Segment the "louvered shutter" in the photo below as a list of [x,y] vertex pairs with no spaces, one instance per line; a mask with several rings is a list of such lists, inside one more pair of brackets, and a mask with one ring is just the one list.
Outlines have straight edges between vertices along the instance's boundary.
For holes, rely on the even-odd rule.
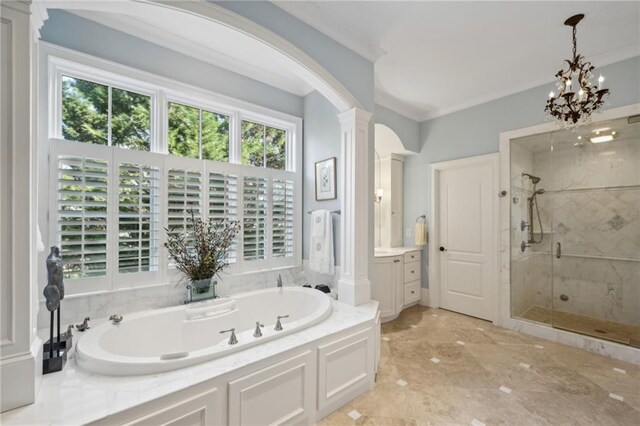
[[[209,172],[208,193],[208,201],[209,205],[208,216],[209,220],[216,221],[233,222],[238,221],[238,175],[214,172]],[[232,264],[237,262],[237,240],[234,240],[227,253],[227,261]]]
[[294,182],[290,180],[278,179],[274,179],[272,185],[271,205],[272,213],[271,219],[272,223],[271,229],[272,235],[272,257],[292,257],[294,254]]
[[73,155],[57,155],[57,233],[61,248],[61,254],[64,261],[64,276],[68,279],[74,279],[103,276],[107,275],[108,223],[108,191],[109,165],[106,160]]
[[200,205],[202,190],[202,174],[200,171],[171,168],[167,174],[167,199],[168,203],[167,222],[168,228],[173,232],[182,232],[189,231],[188,219],[190,215],[189,211],[192,210],[196,218],[200,217],[201,213],[201,209]]
[[267,218],[268,210],[268,187],[266,178],[245,176],[243,182],[243,260],[250,261],[266,259]]
[[154,271],[158,270],[159,222],[158,214],[159,202],[159,188],[160,172],[159,168],[139,164],[123,163],[118,166],[118,225],[119,229],[118,244],[118,269],[120,273],[143,272]]

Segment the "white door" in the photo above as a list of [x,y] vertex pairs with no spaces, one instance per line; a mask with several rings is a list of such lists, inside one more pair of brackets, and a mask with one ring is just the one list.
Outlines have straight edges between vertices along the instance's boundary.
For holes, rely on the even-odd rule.
[[497,175],[497,162],[495,158],[482,156],[476,160],[472,159],[452,162],[447,166],[441,168],[438,175],[438,213],[440,245],[438,249],[440,272],[440,301],[443,308],[480,318],[490,320],[494,319],[494,303],[495,298],[497,258],[496,241],[497,192],[494,181]]

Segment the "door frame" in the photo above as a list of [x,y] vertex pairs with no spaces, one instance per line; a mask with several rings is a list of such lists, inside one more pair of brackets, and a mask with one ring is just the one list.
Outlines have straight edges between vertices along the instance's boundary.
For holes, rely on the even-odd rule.
[[429,266],[428,270],[429,284],[429,307],[440,308],[441,296],[440,263],[438,247],[440,246],[439,211],[440,206],[439,199],[440,193],[439,189],[440,175],[442,171],[486,163],[490,164],[492,172],[492,188],[495,195],[492,199],[491,203],[493,231],[491,245],[494,259],[492,263],[491,270],[493,289],[491,297],[493,302],[491,317],[494,324],[498,322],[500,313],[499,282],[499,227],[500,223],[499,210],[499,177],[500,173],[499,166],[500,152],[482,155],[447,161],[439,162],[430,164],[431,198],[430,216],[432,220],[432,229],[429,247]]

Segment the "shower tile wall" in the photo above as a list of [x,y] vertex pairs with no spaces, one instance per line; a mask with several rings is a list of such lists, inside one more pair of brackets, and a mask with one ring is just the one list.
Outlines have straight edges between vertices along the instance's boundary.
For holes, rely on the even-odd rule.
[[[553,229],[555,240],[562,243],[563,257],[554,263],[553,301],[555,309],[630,324],[640,325],[640,262],[573,257],[568,256],[572,254],[640,259],[640,189],[622,189],[618,190],[592,190],[586,191],[548,192],[539,198],[540,213],[545,231]],[[597,144],[586,143],[582,146],[575,146],[571,143],[555,144],[552,165],[547,152],[538,152],[533,155],[533,174],[542,177],[538,187],[554,191],[640,184],[640,143],[636,140],[617,140],[609,143]],[[540,254],[541,267],[533,265],[538,274],[547,274],[549,279],[537,280],[536,296],[551,296],[551,290],[541,286],[550,286],[551,270],[544,265],[554,259],[548,254]],[[549,245],[541,245],[533,250],[549,251]],[[546,306],[548,301],[536,299],[535,305]],[[559,299],[560,294],[568,295],[569,301],[563,301]]]
[[[511,146],[511,222],[512,226],[511,239],[511,303],[512,315],[519,316],[537,304],[537,299],[542,299],[541,295],[537,295],[537,289],[543,286],[534,282],[542,277],[534,273],[537,254],[529,250],[522,252],[520,248],[521,241],[526,241],[528,237],[527,231],[521,231],[520,226],[521,220],[527,220],[527,197],[532,194],[532,186],[530,180],[522,177],[522,172],[533,173],[533,152],[515,143]],[[549,273],[546,278],[550,278]]]

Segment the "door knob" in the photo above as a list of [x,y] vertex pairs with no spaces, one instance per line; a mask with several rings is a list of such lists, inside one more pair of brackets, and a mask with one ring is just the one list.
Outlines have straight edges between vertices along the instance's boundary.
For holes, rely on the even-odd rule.
[[440,246],[439,249],[442,253],[443,252],[448,251],[442,246]]

